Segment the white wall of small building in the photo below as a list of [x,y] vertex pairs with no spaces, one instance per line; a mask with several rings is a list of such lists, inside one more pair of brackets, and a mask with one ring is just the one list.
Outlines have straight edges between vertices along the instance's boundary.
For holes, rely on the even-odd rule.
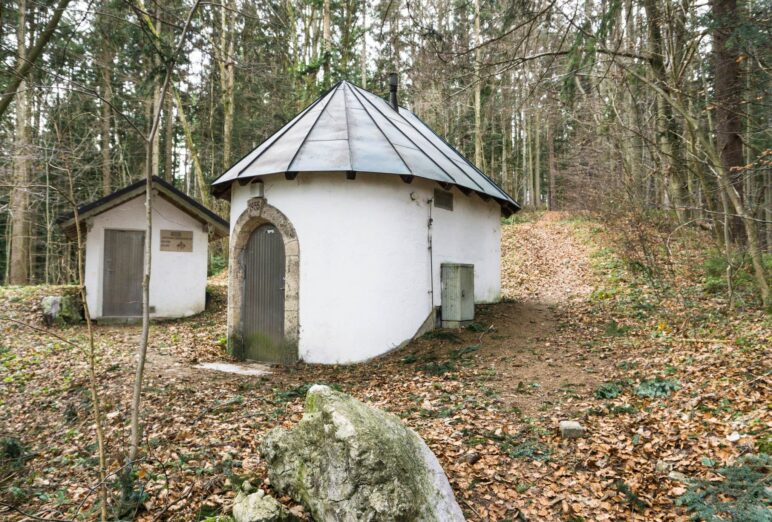
[[[178,208],[160,196],[154,196],[152,222],[150,305],[156,309],[150,316],[154,318],[172,318],[189,316],[204,311],[207,279],[208,234],[203,224]],[[94,217],[88,223],[88,232],[86,238],[85,277],[88,304],[92,317],[97,319],[102,317],[104,256],[104,245],[105,229],[145,231],[145,199],[142,195]],[[193,232],[193,252],[160,251],[160,232],[162,230],[184,230]]]
[[[299,317],[299,357],[307,362],[324,363],[345,363],[362,361],[387,352],[413,337],[435,306],[441,305],[440,264],[447,262],[474,264],[476,303],[496,302],[500,295],[500,206],[493,201],[484,201],[475,194],[465,195],[454,188],[454,211],[429,206],[436,184],[420,178],[407,185],[397,176],[357,173],[356,180],[347,180],[344,173],[302,173],[294,180],[288,181],[282,175],[263,177],[266,202],[279,209],[292,223],[297,233],[300,252]],[[254,195],[251,186],[233,183],[231,198],[231,224],[235,223]],[[430,262],[428,221],[432,214],[433,269]]]

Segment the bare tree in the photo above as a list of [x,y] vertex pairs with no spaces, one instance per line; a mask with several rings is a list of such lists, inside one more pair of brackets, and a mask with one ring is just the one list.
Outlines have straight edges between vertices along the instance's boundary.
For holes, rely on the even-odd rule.
[[[126,476],[130,476],[132,463],[136,461],[139,449],[141,434],[139,418],[144,370],[146,360],[149,337],[150,310],[149,295],[151,273],[153,189],[152,165],[153,157],[153,147],[160,123],[162,105],[171,81],[177,59],[183,47],[194,14],[202,0],[196,0],[187,16],[177,43],[172,53],[166,60],[166,68],[159,95],[159,103],[155,105],[150,132],[142,138],[145,142],[146,180],[145,200],[146,214],[146,221],[142,289],[142,332],[137,354],[137,364],[134,383],[131,413],[131,434]],[[147,25],[155,37],[159,37],[159,32],[144,11],[138,10],[138,15],[141,23]]]

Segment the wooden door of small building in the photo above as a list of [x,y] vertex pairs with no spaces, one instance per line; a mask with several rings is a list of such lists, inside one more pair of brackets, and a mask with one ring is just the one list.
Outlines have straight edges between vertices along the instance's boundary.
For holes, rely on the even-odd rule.
[[243,346],[243,357],[250,360],[275,363],[293,363],[295,355],[284,341],[285,275],[285,253],[282,235],[274,225],[264,224],[253,231],[248,241],[243,257],[244,269],[244,286],[242,306]]
[[104,234],[103,299],[103,306],[102,315],[106,317],[133,317],[140,316],[142,311],[142,287],[144,244],[144,231],[105,229]]

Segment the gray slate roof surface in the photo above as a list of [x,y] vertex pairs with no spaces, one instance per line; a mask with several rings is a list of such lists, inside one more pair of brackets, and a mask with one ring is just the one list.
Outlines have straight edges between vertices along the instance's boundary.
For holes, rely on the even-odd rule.
[[222,192],[235,180],[244,180],[264,175],[291,172],[360,172],[419,177],[456,186],[495,198],[508,211],[517,211],[520,207],[512,198],[411,112],[402,107],[396,112],[384,99],[343,80],[322,96],[254,150],[236,163],[213,183],[214,192]]

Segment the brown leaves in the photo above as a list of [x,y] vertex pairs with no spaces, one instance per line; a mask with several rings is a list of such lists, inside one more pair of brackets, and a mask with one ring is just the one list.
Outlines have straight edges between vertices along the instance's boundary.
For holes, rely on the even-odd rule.
[[[673,501],[687,489],[684,476],[713,477],[715,469],[754,449],[759,433],[771,428],[766,410],[769,330],[762,316],[752,312],[725,320],[711,300],[698,301],[699,308],[685,308],[679,298],[651,298],[651,289],[615,267],[613,295],[592,292],[612,285],[604,257],[595,268],[590,252],[615,241],[587,232],[592,225],[549,215],[543,220],[504,227],[502,242],[503,294],[516,301],[479,308],[478,322],[494,328],[485,334],[464,330],[455,332],[458,341],[422,338],[387,356],[356,366],[279,368],[266,377],[237,376],[192,368],[194,361],[222,360],[225,356],[218,342],[225,333],[225,287],[214,287],[214,309],[191,319],[153,324],[144,399],[144,457],[137,473],[148,495],[138,519],[192,520],[200,513],[228,512],[235,487],[246,477],[255,485],[270,488],[258,449],[262,434],[276,426],[292,427],[302,416],[302,385],[315,382],[332,383],[361,399],[398,415],[425,439],[438,457],[469,520],[688,520]],[[2,367],[1,429],[22,439],[32,456],[24,468],[31,480],[19,482],[28,495],[19,502],[28,510],[70,517],[82,501],[86,513],[93,501],[93,431],[87,394],[83,393],[85,363],[74,350],[39,332],[2,324],[2,342],[14,357]],[[137,327],[97,327],[100,350],[100,384],[105,405],[110,471],[117,471],[123,463]],[[3,290],[2,305],[19,318],[36,321],[35,290]],[[642,380],[657,377],[679,380],[681,388],[664,397],[640,398],[634,388]],[[587,439],[560,440],[556,425],[563,419],[579,419],[588,429]],[[611,399],[596,399],[594,392],[601,383],[617,383],[622,393]],[[78,327],[57,331],[68,339],[81,340],[85,329]],[[679,271],[680,285],[692,285],[696,275]],[[431,373],[429,363],[449,371]],[[695,266],[692,251],[683,266]],[[718,319],[693,320],[697,314]],[[16,517],[0,510],[0,519]]]

